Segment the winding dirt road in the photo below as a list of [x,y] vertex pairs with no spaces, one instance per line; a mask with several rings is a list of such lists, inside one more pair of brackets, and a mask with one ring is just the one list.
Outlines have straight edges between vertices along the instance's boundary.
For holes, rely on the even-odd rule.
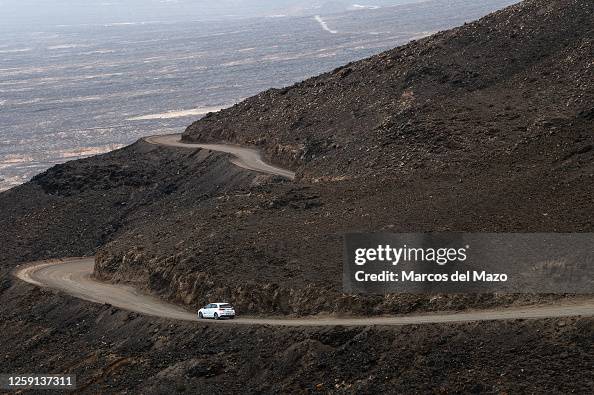
[[[196,314],[152,296],[141,293],[129,286],[105,283],[95,280],[92,276],[94,268],[94,257],[35,262],[18,268],[14,275],[22,280],[35,285],[59,290],[78,298],[101,304],[107,303],[120,308],[148,315],[179,320],[194,321],[198,319]],[[320,317],[287,319],[251,318],[247,317],[229,321],[210,321],[223,324],[232,324],[287,326],[337,326],[398,325],[520,319],[531,319],[576,316],[594,316],[594,299],[588,298],[551,305],[518,307],[444,314],[446,313],[391,317],[349,318]],[[171,135],[148,137],[146,141],[153,144],[181,148],[200,148],[233,154],[232,162],[238,166],[255,171],[282,176],[291,179],[296,176],[293,172],[265,163],[257,150],[233,145],[213,144],[187,144],[180,141],[181,135]]]
[[145,141],[152,144],[179,148],[204,149],[232,154],[235,157],[230,161],[239,167],[263,173],[277,175],[293,180],[296,177],[294,172],[268,164],[262,158],[260,153],[257,149],[244,147],[235,145],[221,144],[205,144],[185,143],[181,141],[181,134],[172,134],[168,135],[153,136],[145,138]]
[[[76,297],[97,303],[107,303],[120,308],[148,315],[178,320],[193,321],[198,320],[196,313],[189,312],[175,305],[169,304],[155,297],[143,294],[128,286],[100,282],[92,278],[94,257],[35,262],[21,268],[14,274],[24,281],[40,286],[59,290]],[[387,317],[359,318],[345,318],[323,317],[284,319],[241,317],[234,320],[200,321],[221,324],[266,325],[277,326],[364,326],[372,325],[395,326],[414,324],[443,323],[455,323],[477,321],[550,318],[576,316],[594,316],[594,299],[584,299],[552,305],[517,307],[455,313],[448,313]]]

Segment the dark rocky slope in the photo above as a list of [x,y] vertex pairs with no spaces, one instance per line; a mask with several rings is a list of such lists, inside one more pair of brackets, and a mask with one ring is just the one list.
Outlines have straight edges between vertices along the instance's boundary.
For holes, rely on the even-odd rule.
[[272,89],[194,123],[185,131],[185,140],[223,140],[258,145],[264,148],[272,160],[288,164],[300,171],[307,181],[313,178],[374,176],[398,177],[420,167],[429,171],[482,172],[489,168],[500,172],[522,170],[522,166],[563,167],[567,160],[589,163],[591,158],[591,133],[594,97],[592,64],[594,28],[593,24],[594,3],[586,0],[530,0],[492,14],[480,20],[377,55],[283,89]]
[[[189,200],[194,204],[198,204],[207,197],[223,193],[244,184],[257,183],[262,177],[242,171],[228,164],[226,156],[205,151],[165,149],[140,141],[134,145],[103,155],[56,166],[23,185],[0,194],[0,237],[2,244],[0,259],[0,275],[4,284],[9,284],[10,280],[8,273],[16,264],[33,260],[73,256],[94,255],[97,249],[127,229],[137,227],[139,223],[155,222],[160,217],[176,212],[176,207]],[[176,196],[176,201],[171,201],[172,194]]]
[[[362,298],[341,295],[341,234],[350,231],[463,231],[574,232],[593,231],[592,198],[594,187],[592,40],[594,29],[594,3],[582,0],[531,0],[493,14],[478,21],[378,55],[282,90],[270,90],[193,124],[185,133],[186,140],[221,140],[261,146],[273,161],[294,167],[301,177],[296,183],[253,187],[190,207],[179,207],[178,214],[123,234],[103,249],[96,267],[101,278],[122,281],[134,281],[173,300],[197,306],[213,298],[229,299],[245,312],[310,314],[320,312],[371,312],[375,313],[482,306],[509,301],[491,297],[414,297]],[[211,218],[205,224],[195,218]]]
[[175,322],[140,316],[108,306],[92,304],[52,292],[21,284],[4,293],[0,307],[0,324],[1,338],[0,371],[24,373],[33,371],[77,374],[78,393],[206,394],[319,393],[510,393],[591,394],[594,387],[592,342],[594,338],[594,319],[574,319],[409,326],[386,328],[379,327],[361,328],[281,328],[211,325]]
[[160,320],[86,302],[12,280],[9,273],[20,261],[100,252],[97,277],[131,283],[171,299],[196,306],[212,298],[227,297],[243,312],[264,313],[370,312],[374,313],[483,307],[518,300],[487,295],[467,298],[396,296],[366,299],[340,294],[341,233],[353,230],[421,231],[592,231],[593,154],[592,71],[593,4],[589,1],[532,0],[473,23],[345,67],[287,89],[267,92],[189,127],[186,139],[218,139],[259,144],[273,160],[297,168],[302,178],[295,184],[230,167],[224,155],[156,148],[141,142],[113,153],[56,167],[24,185],[0,195],[0,372],[77,373],[82,392],[175,393],[288,393],[317,391],[347,393],[593,393],[594,381],[592,374],[594,332],[592,318],[413,326],[398,328],[314,328],[220,327]]

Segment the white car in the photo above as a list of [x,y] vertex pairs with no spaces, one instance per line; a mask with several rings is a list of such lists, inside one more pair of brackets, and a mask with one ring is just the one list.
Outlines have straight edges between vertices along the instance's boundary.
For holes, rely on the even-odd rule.
[[235,318],[235,311],[232,305],[228,303],[212,303],[205,306],[198,311],[198,316],[200,319],[207,318],[213,318],[217,320],[221,318],[228,318],[232,319]]

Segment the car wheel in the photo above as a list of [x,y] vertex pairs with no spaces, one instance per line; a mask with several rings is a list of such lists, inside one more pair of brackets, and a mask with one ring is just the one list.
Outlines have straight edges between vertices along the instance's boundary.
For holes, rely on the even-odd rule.
[[230,316],[230,319],[235,319],[235,316]]
[[199,318],[202,319],[204,318],[202,312],[199,312]]
[[217,313],[214,313],[214,319],[217,320],[219,319],[219,317]]

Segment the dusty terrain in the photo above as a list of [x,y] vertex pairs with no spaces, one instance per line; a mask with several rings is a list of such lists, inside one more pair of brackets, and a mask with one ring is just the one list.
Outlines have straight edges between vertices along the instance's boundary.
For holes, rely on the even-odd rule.
[[160,147],[142,141],[115,152],[54,167],[24,185],[0,194],[0,332],[0,371],[76,372],[88,393],[122,391],[151,393],[192,392],[295,392],[302,391],[480,393],[591,393],[594,387],[593,367],[594,322],[585,318],[411,326],[400,328],[270,328],[265,326],[225,328],[156,320],[23,284],[9,274],[17,264],[40,259],[98,254],[95,276],[102,280],[130,285],[190,308],[224,297],[249,314],[302,316],[319,313],[376,314],[485,308],[503,304],[554,303],[558,296],[452,295],[364,297],[341,294],[342,233],[355,230],[397,231],[591,232],[594,184],[593,73],[594,2],[583,0],[530,0],[469,24],[387,52],[281,90],[268,91],[189,126],[184,140],[254,145],[264,150],[269,161],[296,170],[296,181],[255,173],[231,165],[226,154]]

